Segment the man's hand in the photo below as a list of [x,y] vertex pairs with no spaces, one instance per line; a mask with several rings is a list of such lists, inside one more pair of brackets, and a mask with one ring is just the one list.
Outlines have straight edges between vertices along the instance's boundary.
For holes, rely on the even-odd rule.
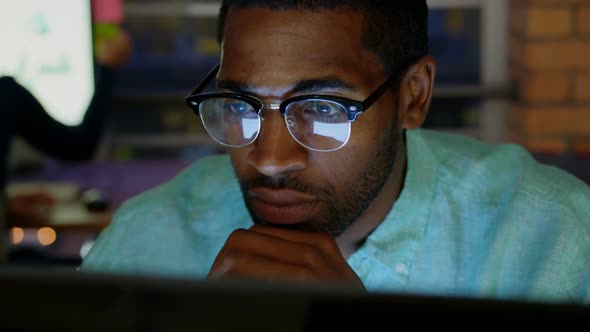
[[364,289],[362,282],[343,257],[335,240],[327,234],[296,231],[267,226],[255,225],[248,230],[238,229],[231,234],[216,258],[208,275],[208,279],[235,278],[244,278],[270,280],[312,281],[321,281],[344,284]]

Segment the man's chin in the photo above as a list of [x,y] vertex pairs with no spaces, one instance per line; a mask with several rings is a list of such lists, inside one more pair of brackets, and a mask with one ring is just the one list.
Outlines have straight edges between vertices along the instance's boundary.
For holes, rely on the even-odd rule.
[[250,215],[254,224],[262,225],[292,230],[308,232],[322,232],[321,222],[318,222],[318,218],[311,218],[296,222],[275,222],[277,221],[267,219],[257,213],[256,213],[254,209],[249,208]]

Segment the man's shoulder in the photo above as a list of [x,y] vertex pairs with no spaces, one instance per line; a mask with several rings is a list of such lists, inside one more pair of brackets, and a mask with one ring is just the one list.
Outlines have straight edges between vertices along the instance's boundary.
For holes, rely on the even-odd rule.
[[227,155],[212,155],[203,157],[189,165],[169,180],[159,185],[145,191],[125,201],[117,211],[116,219],[128,218],[135,217],[138,213],[145,214],[152,214],[163,209],[177,213],[181,212],[186,209],[205,209],[227,198],[228,193],[238,190],[237,182]]
[[[483,161],[488,163],[501,162],[501,163],[514,162],[514,159],[528,162],[532,160],[531,154],[521,146],[516,144],[489,144],[475,138],[469,136],[458,134],[425,129],[412,131],[411,135],[414,140],[420,140],[424,146],[428,146],[435,157],[441,161],[457,161],[464,162],[468,161],[479,162]],[[507,156],[511,160],[506,160]]]
[[90,252],[83,262],[82,269],[89,271],[137,272],[188,275],[204,275],[229,232],[248,224],[249,218],[228,157],[217,155],[203,158],[191,164],[167,182],[146,191],[126,201],[117,211],[110,225],[100,234]]
[[537,164],[533,157],[521,146],[514,144],[507,144],[493,145],[484,143],[476,139],[467,136],[429,130],[420,130],[412,133],[411,139],[417,142],[422,154],[430,154],[437,165],[437,172],[440,180],[452,182],[457,185],[486,182],[499,183],[513,183],[515,179],[519,177],[524,170]]
[[489,201],[512,200],[527,200],[531,202],[544,202],[549,206],[556,208],[563,208],[590,216],[590,191],[589,186],[573,175],[559,168],[538,162],[525,148],[515,144],[508,144],[492,145],[483,143],[475,139],[458,135],[437,132],[430,130],[421,130],[413,134],[415,140],[420,140],[422,145],[432,154],[438,166],[437,172],[439,184],[446,187],[455,192],[460,192],[471,200],[485,200]]

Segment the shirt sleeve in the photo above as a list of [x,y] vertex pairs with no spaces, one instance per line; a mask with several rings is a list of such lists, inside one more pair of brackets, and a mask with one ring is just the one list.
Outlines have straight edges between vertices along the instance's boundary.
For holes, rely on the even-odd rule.
[[22,137],[33,146],[50,157],[67,161],[77,161],[91,159],[98,145],[107,115],[108,104],[110,97],[114,71],[104,66],[97,66],[97,82],[94,94],[81,124],[77,126],[68,126],[61,123],[50,116],[36,98],[25,88],[16,82],[12,88],[11,97],[14,101],[16,123],[15,134]]

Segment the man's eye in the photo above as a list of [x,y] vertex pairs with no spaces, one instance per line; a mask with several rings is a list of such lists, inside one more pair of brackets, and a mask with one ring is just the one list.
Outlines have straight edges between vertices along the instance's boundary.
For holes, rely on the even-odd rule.
[[248,103],[242,102],[231,101],[227,101],[224,105],[224,109],[231,112],[235,113],[242,114],[249,112],[252,108]]
[[312,113],[319,116],[326,117],[333,116],[339,114],[342,108],[338,105],[330,102],[316,101],[309,103],[305,109],[306,113]]

